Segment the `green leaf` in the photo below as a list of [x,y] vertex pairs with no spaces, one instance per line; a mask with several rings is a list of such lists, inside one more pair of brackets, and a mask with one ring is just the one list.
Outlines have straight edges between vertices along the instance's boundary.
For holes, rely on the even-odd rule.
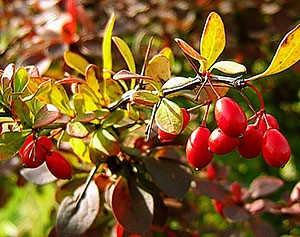
[[16,155],[21,148],[25,141],[27,137],[31,132],[31,129],[30,131],[16,132],[6,132],[1,134],[0,137],[0,160],[4,160],[9,159]]
[[299,61],[300,57],[300,24],[299,24],[292,30],[285,35],[278,47],[276,52],[268,68],[262,73],[254,76],[248,79],[246,79],[246,81],[250,81],[275,74],[283,71],[287,69]]
[[74,111],[71,109],[70,105],[70,101],[66,92],[63,86],[61,85],[57,85],[53,82],[52,81],[51,90],[49,93],[50,103],[57,107],[62,113],[71,117],[74,117],[75,115]]
[[108,102],[107,100],[108,100],[106,93],[106,80],[104,80],[102,73],[96,65],[90,64],[87,68],[85,76],[86,76],[86,81],[88,85],[93,91],[99,102],[102,106],[106,106]]
[[52,86],[52,84],[51,79],[45,80],[44,78],[38,77],[36,78],[30,78],[27,88],[30,93],[30,95],[23,97],[22,100],[24,102],[31,100],[34,98],[36,98],[40,101],[46,104],[51,102],[50,101],[48,94],[50,93]]
[[89,144],[85,143],[84,139],[72,137],[69,141],[72,149],[75,154],[83,161],[86,162],[91,163],[89,151],[88,145]]
[[33,122],[33,116],[27,104],[19,99],[16,99],[12,101],[12,112],[16,117],[15,119],[20,121],[22,124],[24,128],[29,128],[32,126]]
[[[103,58],[103,69],[105,70],[112,70],[112,62],[111,45],[112,33],[114,26],[116,18],[115,14],[113,13],[110,17],[109,21],[108,21],[104,30],[104,37],[102,46]],[[111,77],[111,73],[107,71],[105,71],[103,74],[104,79],[112,78]]]
[[68,66],[75,70],[83,75],[85,75],[86,68],[87,68],[89,64],[87,60],[78,54],[75,53],[70,51],[65,51],[64,54],[64,59]]
[[100,207],[100,197],[99,193],[98,188],[94,181],[91,181],[87,188],[78,205],[76,205],[77,199],[84,190],[84,184],[75,190],[74,197],[69,196],[65,197],[59,207],[56,218],[56,228],[58,235],[62,237],[73,236],[80,236],[90,228],[98,214]]
[[158,108],[155,116],[155,120],[158,127],[162,130],[170,134],[174,134],[175,135],[179,134],[182,128],[183,124],[183,116],[181,108],[175,103],[165,98],[163,98]]
[[89,146],[90,150],[91,158],[94,161],[104,158],[108,156],[112,156],[117,155],[120,151],[120,145],[119,143],[114,136],[105,129],[101,128],[100,128],[92,135]]
[[125,111],[121,109],[117,109],[112,112],[106,117],[102,123],[102,126],[105,128],[110,127],[116,124],[123,119],[126,115],[126,111]]
[[134,58],[131,51],[129,47],[125,41],[118,37],[114,37],[112,38],[117,47],[118,48],[126,63],[130,72],[135,73],[136,71],[135,63]]
[[14,79],[14,92],[22,92],[27,83],[29,79],[29,77],[27,71],[24,67],[20,67],[15,74]]
[[117,182],[114,186],[112,195],[111,200],[111,205],[113,214],[115,218],[124,228],[130,232],[137,234],[145,234],[150,228],[152,224],[153,217],[154,211],[154,202],[153,198],[149,193],[138,187],[134,179],[130,178],[128,180],[124,177],[120,176]]
[[160,99],[159,99],[158,95],[156,95],[148,91],[144,90],[138,90],[140,91],[135,91],[132,95],[132,96],[131,100],[136,103],[139,104],[148,106],[152,106],[157,103],[158,103]]
[[245,73],[247,70],[245,66],[239,63],[231,61],[219,61],[212,65],[212,67],[210,69],[211,72],[214,69],[216,69],[226,74],[234,74]]
[[[126,42],[121,39],[122,38],[116,37],[114,37],[112,38],[116,45],[123,57],[130,71],[134,73],[136,72],[136,70],[134,58],[130,49]],[[132,79],[130,89],[132,89],[135,87],[136,81]]]
[[177,199],[183,199],[188,190],[189,190],[192,178],[191,172],[186,166],[182,165],[179,161],[172,159],[163,158],[157,159],[151,157],[147,157],[144,161],[146,167],[154,182],[164,193],[170,197]]
[[53,105],[49,104],[46,104],[41,108],[35,116],[34,121],[34,123],[32,127],[35,129],[38,128],[43,127],[52,123],[61,116],[61,114],[59,110]]
[[67,125],[66,130],[67,134],[73,137],[79,138],[83,138],[87,136],[89,133],[89,132],[85,126],[80,122],[69,122]]
[[201,39],[200,48],[200,53],[203,57],[207,59],[207,60],[205,67],[201,70],[206,70],[210,68],[210,67],[217,59],[222,52],[225,47],[226,42],[224,25],[221,18],[217,13],[213,12],[211,13],[210,13],[206,21],[202,35]]

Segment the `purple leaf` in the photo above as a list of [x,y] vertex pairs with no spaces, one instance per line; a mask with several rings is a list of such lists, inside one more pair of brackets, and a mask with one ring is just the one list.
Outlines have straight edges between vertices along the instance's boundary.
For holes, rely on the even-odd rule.
[[284,183],[281,179],[275,177],[265,176],[261,176],[257,178],[251,183],[249,190],[250,193],[252,198],[256,198],[269,195],[270,194],[271,194],[281,187]]

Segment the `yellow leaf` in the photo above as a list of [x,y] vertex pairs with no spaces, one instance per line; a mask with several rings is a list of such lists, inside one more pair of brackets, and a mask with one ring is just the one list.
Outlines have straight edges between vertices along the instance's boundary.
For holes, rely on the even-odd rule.
[[300,24],[295,27],[295,28],[285,35],[285,36],[282,40],[269,66],[263,73],[256,75],[246,80],[246,81],[250,81],[275,74],[283,71],[287,69],[299,61],[300,57]]
[[[112,70],[112,62],[111,45],[112,33],[114,25],[116,18],[115,14],[113,13],[110,18],[107,24],[106,25],[104,32],[104,37],[102,46],[103,58],[103,69],[108,70]],[[111,77],[111,73],[107,71],[106,70],[103,74],[104,79],[110,78]]]
[[216,60],[222,52],[225,47],[226,42],[224,25],[221,18],[217,13],[213,12],[211,12],[208,17],[205,24],[201,39],[200,48],[200,55],[207,59],[206,66],[207,67],[202,69],[202,70],[206,70],[210,68],[210,67]]
[[170,65],[171,71],[173,69],[175,61],[173,52],[172,52],[171,48],[167,47],[166,47],[162,49],[159,54],[161,54],[167,57],[170,63]]
[[84,75],[85,73],[86,68],[89,64],[87,60],[78,54],[75,53],[70,51],[65,51],[64,54],[64,59],[68,66],[75,70]]

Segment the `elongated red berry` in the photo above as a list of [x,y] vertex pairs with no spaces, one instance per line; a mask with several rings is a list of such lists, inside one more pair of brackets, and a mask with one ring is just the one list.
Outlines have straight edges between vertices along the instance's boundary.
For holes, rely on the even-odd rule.
[[281,167],[285,165],[289,160],[291,156],[291,151],[290,146],[287,140],[283,135],[281,132],[276,129],[272,128],[273,129],[267,129],[264,134],[263,136],[262,143],[262,154],[265,160],[270,166],[275,167]]
[[181,108],[183,116],[183,124],[181,130],[179,134],[171,134],[164,131],[160,129],[158,129],[158,136],[161,141],[169,141],[174,140],[177,136],[181,134],[181,132],[185,129],[188,124],[190,120],[190,115],[185,108]]
[[239,138],[235,137],[230,137],[224,133],[222,129],[218,128],[216,128],[211,134],[209,138],[209,148],[211,152],[218,155],[222,155],[227,154],[233,150],[238,146],[239,142]]
[[198,168],[198,169],[203,168],[208,165],[211,161],[213,157],[213,153],[210,152],[208,148],[208,140],[211,133],[209,129],[205,127],[200,126],[193,131],[188,139],[186,147],[186,156],[189,162],[193,167]]
[[19,152],[19,154],[22,160],[22,163],[28,168],[35,168],[41,165],[45,161],[47,153],[52,149],[52,144],[53,146],[51,139],[45,136],[41,136],[36,139],[36,141],[34,141],[34,139],[33,135],[29,135],[31,136],[28,136],[24,143]]
[[46,163],[49,170],[53,175],[59,179],[70,179],[72,176],[72,167],[68,161],[58,152],[56,151],[52,151],[51,153],[46,156]]
[[[265,116],[270,127],[270,128],[279,129],[279,125],[276,119],[273,115],[269,114],[265,114]],[[259,122],[259,130],[260,130],[264,133],[266,131],[267,127],[264,117],[262,117]]]
[[236,102],[232,99],[228,97],[223,97],[219,99],[218,99],[215,105],[214,112],[217,125],[220,127],[225,134],[231,137],[238,137],[243,134],[246,128],[247,124],[247,119],[244,112],[237,102]]
[[252,124],[249,124],[246,129],[246,130],[243,135],[237,148],[239,154],[246,158],[254,158],[258,156],[261,152],[261,144],[263,136],[263,134],[260,129],[256,126]]

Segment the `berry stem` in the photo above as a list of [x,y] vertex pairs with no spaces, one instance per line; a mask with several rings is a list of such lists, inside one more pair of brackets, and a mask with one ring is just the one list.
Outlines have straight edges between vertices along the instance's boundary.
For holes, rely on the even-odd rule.
[[216,90],[211,81],[211,75],[209,71],[207,72],[205,77],[206,77],[210,86],[212,90],[215,94],[217,97],[217,99],[220,99],[222,97],[217,90]]
[[203,102],[202,103],[190,108],[189,108],[185,110],[189,113],[195,110],[211,103],[211,100],[207,100]]
[[201,124],[200,126],[202,127],[206,127],[206,123],[209,112],[209,109],[211,104],[211,100],[209,100],[207,104],[206,110]]
[[261,109],[259,110],[264,111],[265,111],[265,107],[263,98],[260,92],[257,88],[258,87],[256,87],[248,82],[246,82],[246,86],[248,86],[255,91],[255,92],[259,98],[261,107]]

